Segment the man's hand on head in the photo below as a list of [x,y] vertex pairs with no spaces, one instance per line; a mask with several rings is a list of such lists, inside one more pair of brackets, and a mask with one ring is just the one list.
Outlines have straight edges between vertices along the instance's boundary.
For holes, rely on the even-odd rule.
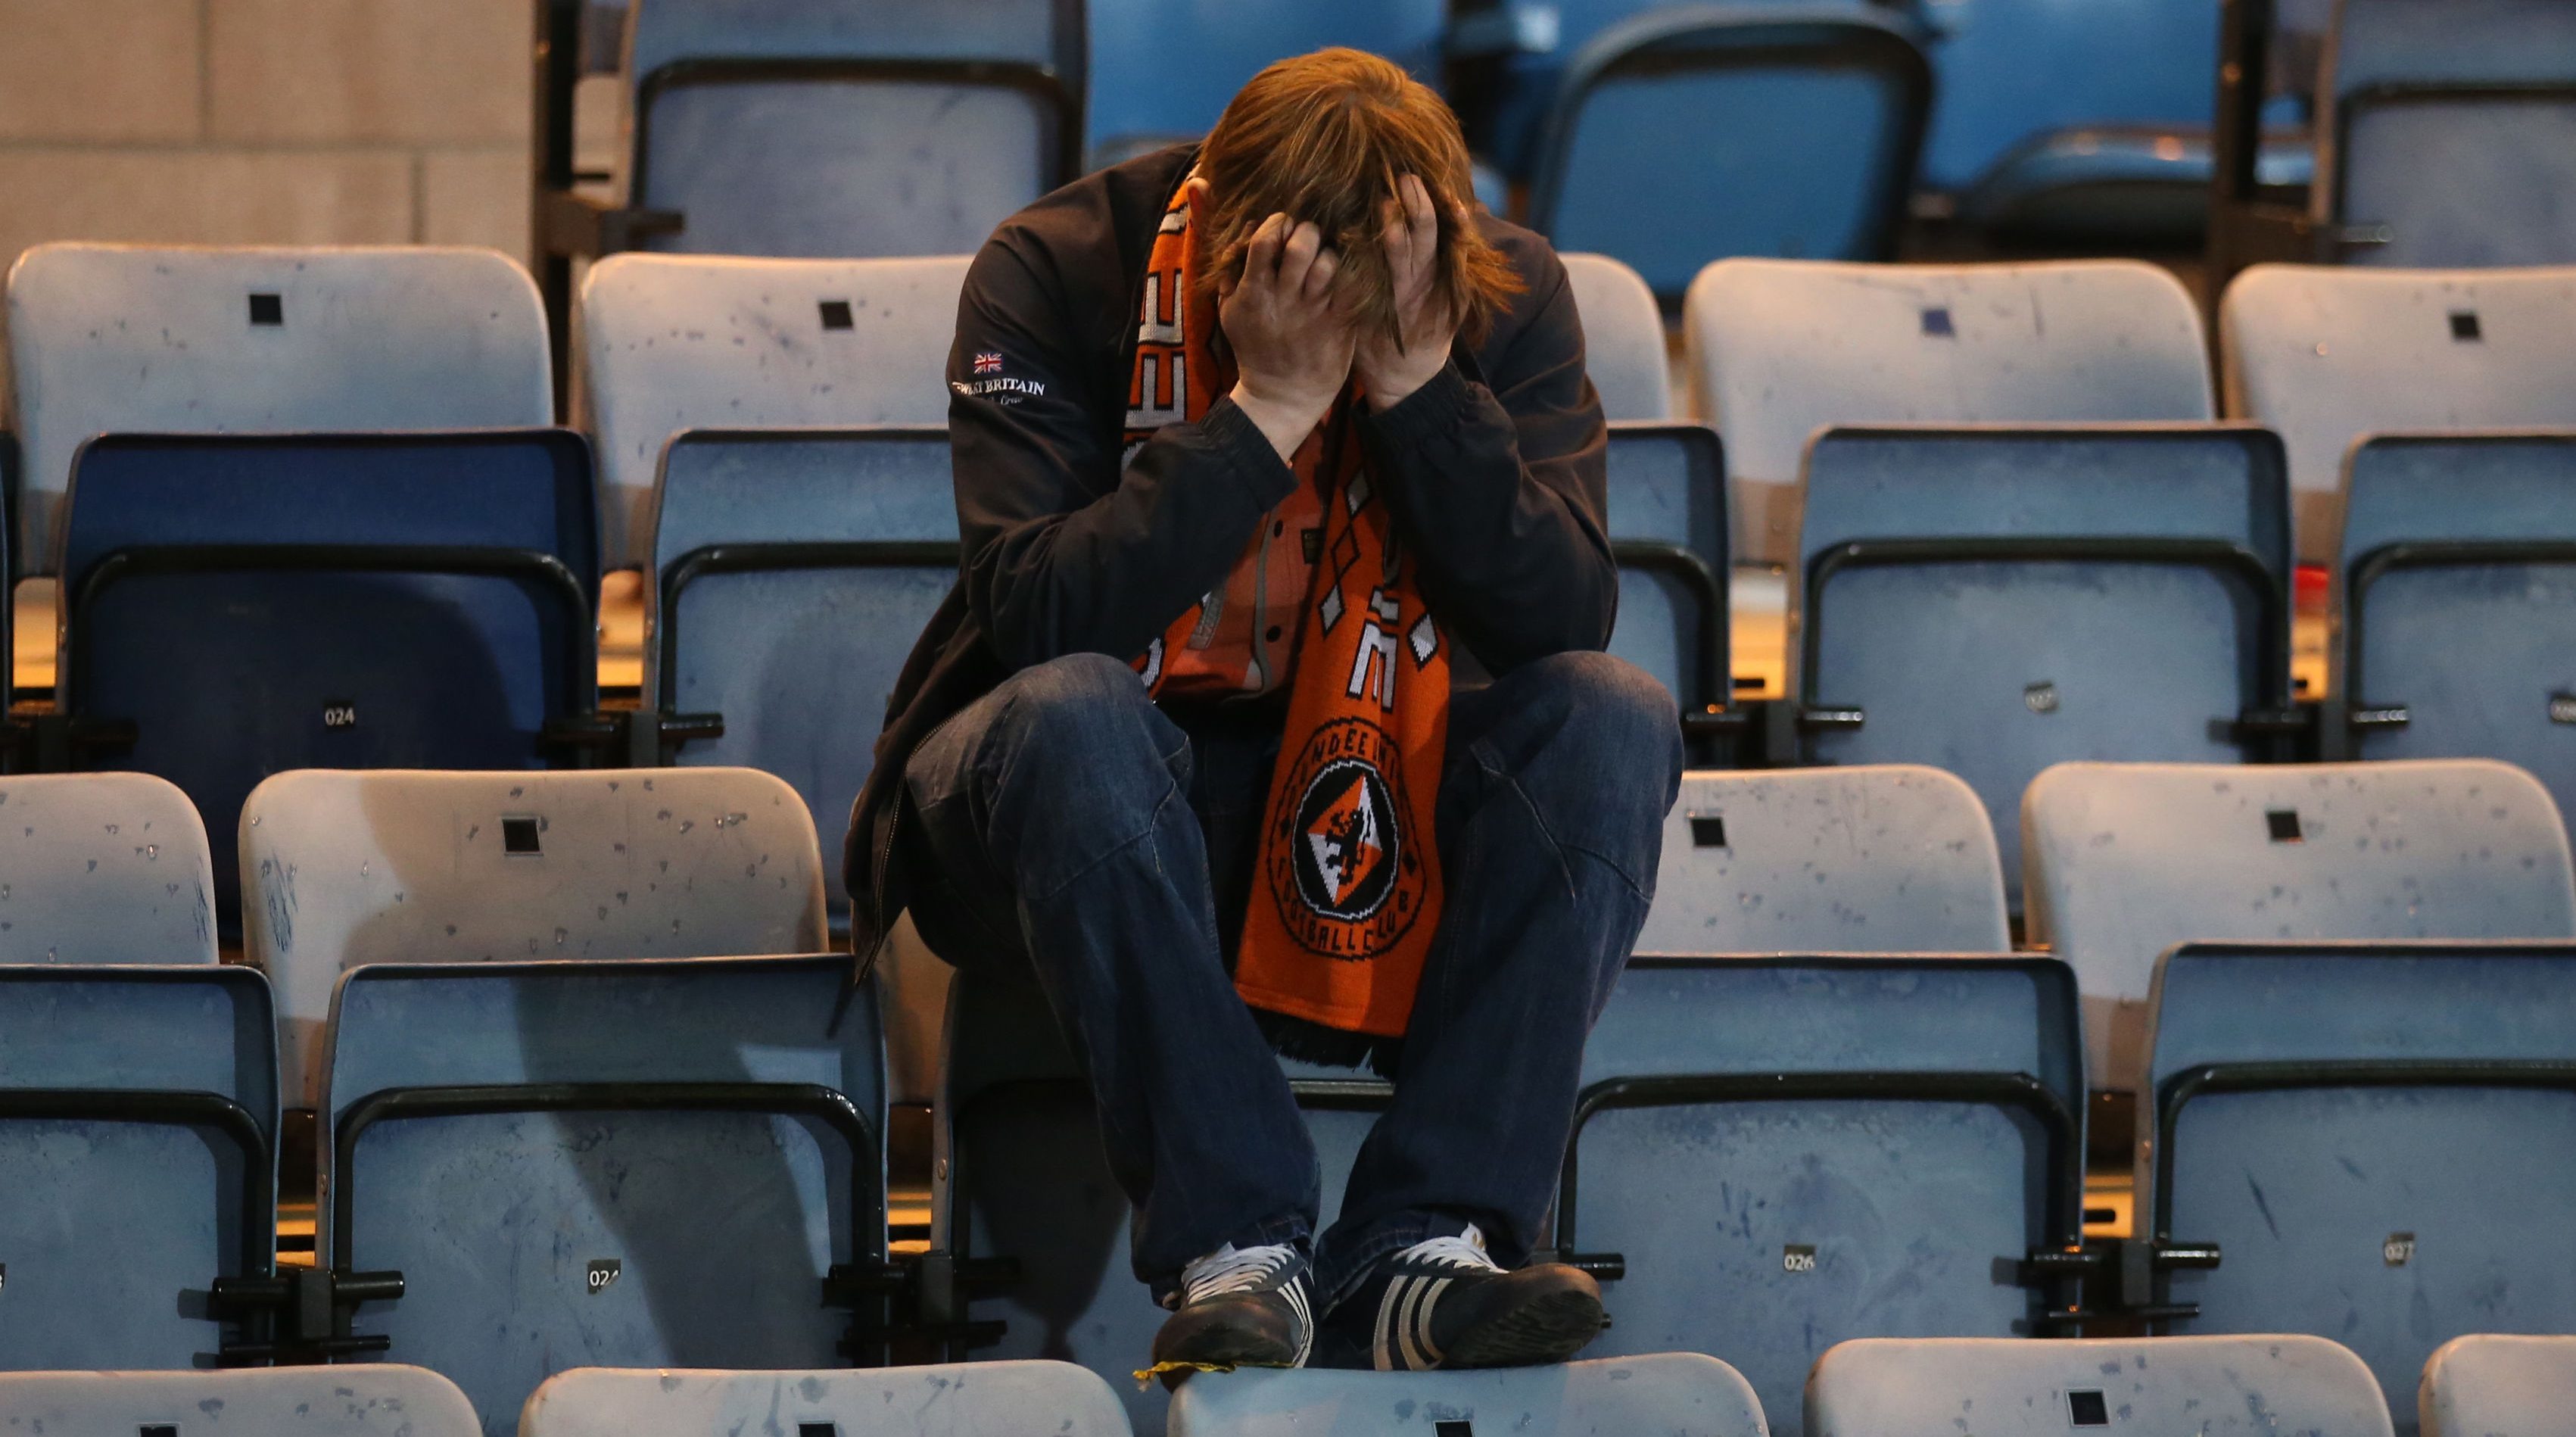
[[1448,359],[1461,320],[1437,285],[1440,218],[1427,186],[1414,174],[1400,177],[1397,199],[1390,204],[1382,237],[1388,256],[1401,343],[1380,331],[1359,337],[1354,361],[1370,406],[1381,413],[1402,402],[1441,371]]
[[1339,263],[1314,223],[1293,223],[1286,214],[1272,214],[1249,241],[1243,273],[1220,283],[1220,320],[1236,360],[1238,379],[1231,396],[1268,438],[1283,460],[1289,459],[1329,411],[1353,371],[1353,342],[1350,325],[1332,303],[1332,282]]

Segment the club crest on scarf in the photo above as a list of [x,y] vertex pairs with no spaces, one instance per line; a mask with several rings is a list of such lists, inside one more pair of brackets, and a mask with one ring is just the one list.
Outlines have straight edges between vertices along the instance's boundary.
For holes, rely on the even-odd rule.
[[[1258,845],[1259,875],[1236,957],[1236,989],[1254,1007],[1353,1033],[1401,1036],[1437,924],[1442,892],[1432,812],[1446,739],[1450,673],[1441,632],[1424,605],[1384,504],[1372,489],[1352,420],[1355,385],[1294,455],[1297,491],[1264,522],[1269,533],[1313,529],[1312,570],[1284,683],[1289,695],[1280,758],[1273,774]],[[1206,341],[1219,323],[1212,307],[1190,301],[1197,258],[1185,189],[1171,200],[1156,236],[1145,275],[1126,440],[1139,445],[1164,424],[1199,419],[1235,379],[1230,366]],[[1261,686],[1224,667],[1257,665],[1210,648],[1226,586],[1222,585],[1173,621],[1135,665],[1155,696]],[[1237,565],[1264,562],[1258,538]]]

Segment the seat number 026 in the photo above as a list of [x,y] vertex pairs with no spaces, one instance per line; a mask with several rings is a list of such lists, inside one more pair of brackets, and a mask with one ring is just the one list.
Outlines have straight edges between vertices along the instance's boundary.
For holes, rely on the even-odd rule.
[[1783,1246],[1782,1271],[1794,1274],[1810,1273],[1815,1271],[1817,1263],[1816,1250],[1813,1245],[1792,1244]]

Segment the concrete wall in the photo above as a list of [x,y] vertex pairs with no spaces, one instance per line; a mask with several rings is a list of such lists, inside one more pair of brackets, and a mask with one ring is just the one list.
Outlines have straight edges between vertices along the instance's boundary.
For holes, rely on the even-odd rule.
[[229,243],[456,243],[492,246],[525,257],[531,0],[0,0],[0,270],[28,245],[56,239]]

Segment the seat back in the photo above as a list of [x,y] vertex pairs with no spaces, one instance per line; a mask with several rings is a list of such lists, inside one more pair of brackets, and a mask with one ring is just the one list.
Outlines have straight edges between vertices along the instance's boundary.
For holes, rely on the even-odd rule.
[[558,772],[291,771],[266,779],[243,807],[244,955],[267,972],[278,990],[288,1091],[301,1106],[319,1103],[322,1032],[341,974],[365,964],[714,956],[819,951],[826,947],[815,827],[792,789],[775,777],[743,768]]
[[543,426],[554,420],[546,325],[536,287],[520,265],[496,251],[413,247],[188,248],[60,243],[30,248],[8,273],[5,325],[26,462],[20,492],[22,563],[34,572],[54,572],[56,529],[78,446],[103,432],[219,433],[402,430]]
[[1672,418],[1669,364],[1661,311],[1641,275],[1608,255],[1573,253],[1560,255],[1582,324],[1587,370],[1610,421],[1660,421]]
[[1799,756],[1820,764],[1927,763],[1956,773],[1979,793],[1995,823],[2009,892],[2019,900],[2018,803],[2031,778],[2052,762],[2083,759],[2231,761],[2269,756],[2267,743],[2236,737],[2237,717],[2288,704],[2290,562],[2285,486],[2278,440],[2248,426],[1830,429],[1810,446],[1791,629],[1791,690],[1807,714]]
[[1609,430],[1606,458],[1609,534],[1620,571],[1618,616],[1608,649],[1661,680],[1687,712],[1731,702],[1727,518],[1722,454],[1715,431],[1693,423],[1614,422]]
[[[1055,1357],[1080,1363],[1111,1383],[1137,1432],[1163,1431],[1170,1403],[1163,1386],[1132,1381],[1165,1314],[1134,1277],[1129,1245],[1130,1207],[1107,1162],[1087,1081],[1067,1049],[1045,998],[1033,982],[963,972],[951,986],[943,1070],[934,1121],[931,1250],[967,1260],[1004,1257],[1017,1264],[1013,1281],[925,1293],[925,1307],[938,1318],[1004,1322],[999,1342],[978,1351],[997,1358]],[[1381,1082],[1352,1072],[1286,1064],[1316,1148],[1321,1176],[1321,1225],[1332,1223],[1359,1148],[1391,1091]]]
[[212,876],[205,827],[186,795],[165,781],[140,773],[0,777],[0,872],[9,875],[0,889],[7,917],[0,920],[0,963],[212,963],[217,961]]
[[2361,241],[2348,254],[2357,264],[2393,266],[2480,266],[2576,263],[2576,213],[2566,202],[2576,183],[2576,13],[2550,0],[2462,0],[2433,8],[2405,0],[2341,0],[2320,83],[2318,180],[2311,199],[2319,221]]
[[62,546],[65,605],[58,702],[79,723],[134,725],[133,742],[80,747],[76,764],[156,773],[181,787],[208,821],[219,932],[239,932],[237,816],[250,789],[269,773],[296,768],[538,768],[560,754],[549,726],[596,709],[595,554],[587,445],[567,430],[392,436],[109,436],[82,450]]
[[2576,266],[2529,270],[2380,271],[2260,264],[2231,281],[2218,308],[2228,414],[2262,423],[2280,434],[2288,450],[2302,562],[2331,563],[2338,551],[2342,470],[2352,443],[2370,433],[2506,426],[2576,425]]
[[2566,1437],[2576,1433],[2576,1336],[2538,1336],[2482,1334],[2456,1338],[2437,1349],[2426,1365],[2418,1395],[2422,1437]]
[[1208,132],[1239,89],[1271,62],[1331,46],[1358,48],[1392,59],[1426,82],[1438,84],[1447,16],[1441,0],[1237,0],[1215,7],[1194,0],[1087,0],[1093,80],[1088,119],[1093,167],[1126,159],[1162,144],[1195,139]]
[[1517,1433],[1535,1437],[1571,1437],[1587,1433],[1656,1433],[1679,1437],[1766,1437],[1763,1409],[1742,1376],[1715,1358],[1692,1353],[1665,1353],[1634,1358],[1582,1361],[1552,1367],[1411,1373],[1247,1370],[1186,1381],[1172,1404],[1171,1437],[1290,1437],[1294,1434],[1329,1433],[1337,1437],[1415,1437],[1440,1431]]
[[2376,721],[2349,730],[2357,755],[2370,758],[2493,757],[2517,764],[2544,782],[2563,813],[2576,807],[2576,614],[2576,429],[2516,434],[2383,436],[2362,441],[2347,460],[2346,511],[2334,598],[2337,633],[2328,650],[2336,690],[2348,708]]
[[[185,1368],[211,1364],[228,1335],[207,1309],[206,1295],[215,1279],[267,1277],[273,1268],[278,1090],[268,985],[250,969],[216,965],[103,967],[46,964],[0,967],[0,1252],[6,1253],[5,1298],[18,1319],[0,1325],[0,1369]],[[23,1413],[0,1388],[0,1412]]]
[[[646,640],[646,691],[664,713],[722,715],[724,733],[680,746],[675,761],[687,765],[742,765],[777,773],[803,796],[818,831],[840,833],[872,765],[875,732],[912,645],[956,584],[956,517],[946,430],[924,429],[691,431],[676,436],[665,453],[650,549],[655,584]],[[846,914],[848,898],[837,870],[825,882],[834,915]]]
[[628,188],[633,204],[683,216],[684,228],[649,235],[647,247],[688,253],[828,257],[956,254],[971,251],[1010,213],[1079,173],[1085,45],[1080,0],[875,0],[857,5],[813,0],[629,0],[625,67],[631,135]]
[[945,425],[949,396],[943,377],[968,257],[859,261],[775,261],[623,255],[591,267],[580,301],[583,417],[600,455],[606,549],[613,565],[650,564],[652,494],[664,449],[676,433],[686,429],[879,424]]
[[2207,353],[2197,306],[2168,271],[2128,261],[1962,266],[1882,266],[1732,259],[1709,267],[1693,282],[1684,309],[1686,361],[1699,415],[1721,430],[1738,507],[1738,547],[1748,559],[1781,564],[1794,556],[1799,523],[1799,474],[1809,440],[1824,426],[1904,422],[1980,423],[2186,421],[2213,417]]
[[820,1368],[871,1350],[819,1296],[836,1264],[871,1270],[885,1257],[882,1056],[873,987],[852,988],[847,956],[365,966],[342,979],[330,1027],[317,1250],[335,1271],[400,1271],[403,1295],[359,1309],[353,1330],[390,1338],[390,1357],[437,1369],[465,1390],[490,1437],[515,1433],[523,1403],[545,1378],[572,1367]]
[[129,1437],[140,1430],[187,1437],[476,1437],[481,1431],[462,1393],[434,1372],[395,1363],[357,1366],[198,1372],[89,1371],[0,1373],[0,1410],[58,1437]]
[[656,1371],[580,1368],[552,1376],[534,1392],[521,1420],[520,1437],[628,1437],[643,1431],[714,1434],[745,1430],[773,1420],[785,1431],[809,1432],[817,1425],[855,1437],[948,1437],[954,1433],[1050,1432],[1065,1437],[1131,1437],[1124,1413],[1100,1377],[1064,1362],[1028,1361],[804,1372]]
[[2146,999],[2157,955],[2179,942],[2241,939],[2550,938],[2576,936],[2576,879],[2571,879],[2567,833],[2545,790],[2524,772],[2489,760],[2314,765],[2060,764],[2037,777],[2023,800],[2028,935],[2069,960],[2083,985],[2096,1086],[2130,1089],[2141,1076]]
[[2408,1400],[2437,1345],[2479,1331],[2567,1332],[2576,1321],[2576,1147],[2565,1140],[2576,1119],[2576,943],[2184,945],[2160,963],[2152,1005],[2153,1139],[2139,1145],[2139,1188],[2157,1234],[2220,1248],[2217,1268],[2170,1273],[2163,1298],[2198,1306],[2193,1331],[2330,1334],[2358,1354],[2380,1381],[2400,1433],[2413,1437],[2418,1415]]
[[1992,824],[1972,789],[1951,774],[1917,765],[1685,773],[1680,800],[1667,817],[1655,903],[1636,945],[1639,952],[1671,954],[1834,952],[2005,952],[2011,947],[2005,893]]
[[2250,1337],[2083,1338],[2043,1342],[1997,1339],[1861,1339],[1840,1344],[1821,1356],[1805,1396],[1808,1432],[1814,1437],[1901,1437],[1948,1424],[1966,1411],[1981,1437],[2054,1437],[2087,1427],[2208,1433],[2210,1437],[2245,1437],[2295,1431],[2346,1437],[2390,1437],[2390,1418],[2367,1371],[2349,1350],[2317,1337]]
[[1616,1254],[1626,1274],[1603,1285],[1612,1324],[1590,1350],[1605,1356],[1684,1350],[1726,1354],[1751,1383],[1781,1437],[1797,1437],[1798,1394],[1816,1351],[1848,1335],[2003,1335],[2029,1330],[2055,1296],[1997,1281],[1996,1264],[2077,1239],[2081,1201],[2083,1080],[2074,976],[2053,958],[1789,957],[1633,960],[1591,1035],[1557,1217],[1556,1245],[1580,1263]]
[[2040,0],[1968,0],[1944,11],[1932,50],[1938,84],[1922,165],[1922,181],[1930,188],[1956,192],[1975,184],[2010,153],[2053,132],[2108,125],[2206,131],[2214,109],[2218,29],[2204,0],[2120,0],[2074,9]]
[[[1910,27],[1857,6],[1700,4],[1657,8],[1609,27],[1574,56],[1557,91],[1533,169],[1529,221],[1561,249],[1608,253],[1634,267],[1665,304],[1676,304],[1695,273],[1712,260],[1741,255],[1873,260],[1891,256],[1931,95],[1929,67]],[[1689,163],[1675,165],[1669,139],[1677,134],[1694,136]]]

